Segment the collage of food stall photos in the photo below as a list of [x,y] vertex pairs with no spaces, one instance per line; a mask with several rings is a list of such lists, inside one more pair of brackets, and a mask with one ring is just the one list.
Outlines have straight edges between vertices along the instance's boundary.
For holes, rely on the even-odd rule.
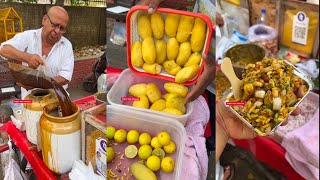
[[0,1],[0,179],[9,180],[205,180],[317,180],[319,176],[319,0],[12,0]]

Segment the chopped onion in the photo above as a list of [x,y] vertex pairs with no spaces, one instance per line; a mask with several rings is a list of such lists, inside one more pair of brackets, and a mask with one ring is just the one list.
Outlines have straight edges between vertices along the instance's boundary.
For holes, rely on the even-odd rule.
[[280,110],[281,106],[281,98],[277,97],[279,98],[273,98],[273,110]]
[[263,104],[261,101],[256,101],[254,104],[254,106],[259,107]]
[[265,95],[266,92],[263,90],[257,90],[259,91],[255,91],[255,97],[263,99]]

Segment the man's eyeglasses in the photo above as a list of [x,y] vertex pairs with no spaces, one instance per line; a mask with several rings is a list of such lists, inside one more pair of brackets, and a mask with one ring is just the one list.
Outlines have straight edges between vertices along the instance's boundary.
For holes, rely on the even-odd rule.
[[47,13],[46,15],[48,18],[53,28],[57,29],[57,28],[61,31],[59,32],[65,33],[67,29],[64,27],[58,24],[52,22],[49,16],[48,15]]

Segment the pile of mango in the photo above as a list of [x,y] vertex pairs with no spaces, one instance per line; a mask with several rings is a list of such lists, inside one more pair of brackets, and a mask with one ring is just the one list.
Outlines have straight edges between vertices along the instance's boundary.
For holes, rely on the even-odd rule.
[[135,84],[129,88],[129,94],[136,97],[138,97],[141,99],[138,101],[134,101],[132,106],[141,108],[154,110],[178,115],[182,115],[186,113],[186,100],[185,98],[188,92],[188,88],[182,84],[171,82],[167,82],[164,84],[164,88],[168,93],[162,95],[160,89],[154,83],[144,84],[146,83]]
[[182,83],[191,80],[196,77],[199,71],[199,66],[201,59],[201,50],[203,49],[206,36],[206,23],[203,19],[195,17],[169,13],[164,20],[161,14],[156,12],[151,15],[143,14],[138,17],[138,33],[141,39],[134,42],[131,48],[131,63],[134,67],[141,68],[141,67],[147,72],[151,74],[161,74],[162,67],[168,74],[175,76],[175,82]]

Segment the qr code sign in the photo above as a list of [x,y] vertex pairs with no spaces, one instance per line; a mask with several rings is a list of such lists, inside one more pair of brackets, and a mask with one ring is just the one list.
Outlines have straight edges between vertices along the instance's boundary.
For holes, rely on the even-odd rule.
[[309,23],[309,19],[304,12],[298,12],[294,17],[293,21],[292,42],[293,42],[304,45],[306,45],[307,41],[308,29]]
[[295,31],[294,36],[297,38],[304,39],[306,35],[306,28],[302,27],[295,26],[295,28],[294,33]]

